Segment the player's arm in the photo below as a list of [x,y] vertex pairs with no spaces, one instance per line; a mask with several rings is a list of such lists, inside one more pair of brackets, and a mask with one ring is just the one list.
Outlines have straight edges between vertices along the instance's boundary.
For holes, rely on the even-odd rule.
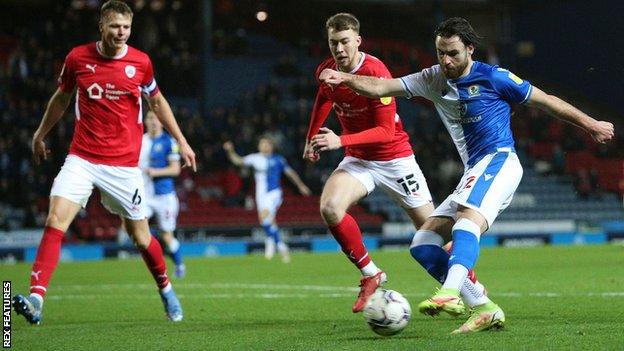
[[163,168],[148,168],[147,173],[151,178],[160,177],[176,177],[180,174],[181,170],[181,165],[179,160],[169,160],[168,166]]
[[596,142],[604,143],[612,139],[614,135],[614,127],[612,123],[605,121],[596,120],[565,101],[553,95],[549,95],[533,85],[532,91],[527,103],[530,106],[536,107],[545,112],[553,116],[575,125],[583,129],[589,133]]
[[179,144],[181,157],[184,161],[183,167],[187,167],[190,166],[195,172],[197,170],[196,161],[196,157],[194,152],[186,140],[180,129],[169,104],[161,92],[157,92],[154,96],[146,96],[151,109],[156,115],[163,126],[169,133]]
[[302,195],[307,196],[311,195],[311,191],[310,190],[303,182],[295,170],[290,167],[286,167],[284,171],[285,174],[293,184],[295,184]]
[[46,160],[51,151],[46,148],[44,141],[45,138],[54,125],[60,120],[71,100],[73,92],[69,93],[65,92],[59,88],[57,89],[50,99],[48,103],[42,119],[38,127],[33,136],[32,145],[33,158],[36,164],[39,164],[42,157]]
[[369,76],[356,75],[338,71],[331,69],[324,69],[318,78],[323,82],[330,85],[335,86],[340,84],[344,84],[359,94],[365,96],[373,98],[377,98],[395,96],[407,96],[403,83],[398,79],[385,79]]
[[316,96],[311,115],[311,118],[308,130],[306,136],[306,142],[303,154],[303,159],[313,162],[316,162],[320,159],[318,154],[311,145],[311,139],[322,129],[326,129],[321,127],[326,120],[332,107],[332,102],[323,95],[320,88]]
[[235,166],[239,167],[243,167],[244,165],[244,161],[243,159],[235,150],[234,144],[230,141],[228,141],[223,144],[223,148],[228,158]]

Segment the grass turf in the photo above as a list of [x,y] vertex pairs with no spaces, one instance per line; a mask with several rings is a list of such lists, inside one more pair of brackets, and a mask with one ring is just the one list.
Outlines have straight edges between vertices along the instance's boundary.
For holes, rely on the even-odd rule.
[[[508,323],[503,331],[454,336],[448,334],[465,320],[443,316],[432,318],[414,313],[412,320],[403,333],[390,338],[379,337],[371,332],[360,314],[353,314],[350,309],[357,293],[358,273],[341,254],[294,253],[292,263],[285,265],[278,260],[266,261],[262,256],[187,259],[188,275],[182,280],[174,280],[174,287],[184,307],[185,321],[176,324],[166,321],[160,299],[143,263],[139,259],[72,263],[61,263],[53,277],[45,305],[42,326],[32,326],[13,312],[13,350],[132,350],[139,349],[214,350],[544,350],[614,350],[624,348],[624,247],[611,245],[522,248],[488,248],[482,250],[477,270],[479,279],[487,286],[491,298],[505,310]],[[433,292],[436,285],[405,251],[372,252],[375,262],[387,272],[390,280],[386,286],[404,294],[415,308],[416,304]],[[27,292],[30,264],[0,265],[1,279],[13,281],[13,294]]]

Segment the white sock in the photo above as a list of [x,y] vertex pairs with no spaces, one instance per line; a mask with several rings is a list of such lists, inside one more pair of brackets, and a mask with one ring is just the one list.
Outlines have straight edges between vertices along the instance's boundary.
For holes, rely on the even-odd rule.
[[30,293],[29,297],[36,299],[39,303],[42,308],[43,302],[43,298],[40,294],[34,293]]
[[280,241],[277,245],[277,249],[280,254],[283,255],[288,254],[289,249],[287,245],[282,241]]
[[441,288],[448,288],[455,289],[460,291],[463,284],[467,277],[468,273],[468,269],[462,265],[458,264],[454,264],[449,268],[446,279]]
[[379,272],[382,271],[374,264],[375,263],[371,260],[367,265],[360,269],[361,272],[363,276],[373,276]]
[[462,286],[461,291],[461,296],[464,302],[470,307],[481,305],[491,301],[485,294],[485,288],[479,281],[473,283],[470,279],[466,278]]
[[173,253],[177,252],[180,246],[180,245],[179,241],[175,238],[172,238],[168,246],[169,251],[172,253]]
[[171,283],[168,283],[167,286],[166,286],[160,290],[163,293],[167,293],[172,290],[172,286]]

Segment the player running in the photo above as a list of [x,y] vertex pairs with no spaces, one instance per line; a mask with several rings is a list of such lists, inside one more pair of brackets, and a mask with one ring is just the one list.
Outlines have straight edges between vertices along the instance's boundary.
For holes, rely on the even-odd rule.
[[164,129],[154,112],[150,111],[145,116],[145,124],[147,131],[143,136],[142,146],[139,161],[139,166],[143,172],[145,191],[146,214],[148,219],[155,214],[159,231],[158,235],[165,245],[169,254],[173,260],[176,267],[175,276],[179,278],[185,277],[186,269],[183,260],[179,242],[174,235],[179,208],[179,202],[175,189],[175,179],[181,172],[179,147],[175,140]]
[[[469,270],[473,268],[478,258],[480,236],[491,226],[498,214],[508,206],[521,179],[523,171],[516,154],[510,124],[510,103],[525,103],[578,126],[589,132],[596,142],[605,143],[614,136],[612,123],[594,119],[562,100],[546,93],[505,69],[472,60],[472,55],[480,38],[464,18],[450,18],[439,25],[435,32],[435,43],[439,64],[410,75],[396,79],[382,79],[349,74],[329,69],[321,73],[320,79],[337,89],[348,87],[359,93],[372,98],[387,96],[424,97],[432,101],[451,136],[464,163],[465,171],[455,191],[437,208],[415,235],[410,250],[412,256],[435,278],[443,283],[442,288],[431,297],[418,305],[419,311],[434,316],[442,311],[455,315],[463,313],[466,307],[459,295]],[[476,301],[466,301],[472,309],[470,319],[452,333],[464,333],[503,327],[505,320],[503,310],[484,295]],[[453,247],[450,255],[441,248],[444,241],[441,235],[452,226]]]
[[100,41],[73,48],[67,56],[58,83],[58,88],[51,98],[32,142],[33,156],[36,165],[51,152],[46,146],[43,139],[63,115],[76,90],[75,130],[69,153],[62,168],[55,179],[50,193],[50,206],[44,231],[30,276],[30,296],[17,295],[12,299],[15,310],[33,324],[41,323],[43,302],[50,280],[59,260],[63,235],[80,209],[86,205],[94,187],[100,189],[103,205],[110,211],[123,217],[129,233],[139,250],[158,287],[168,319],[179,322],[183,317],[182,309],[169,280],[160,244],[150,234],[145,214],[144,187],[140,169],[137,167],[143,131],[141,93],[145,94],[151,108],[180,146],[180,153],[185,165],[196,169],[195,155],[182,134],[167,101],[158,88],[148,55],[126,44],[131,32],[133,13],[124,2],[111,0],[103,4],[100,11]]
[[236,153],[233,142],[225,142],[223,146],[230,161],[238,167],[250,167],[254,170],[256,194],[256,204],[259,221],[265,231],[267,237],[265,241],[265,257],[270,260],[274,256],[276,247],[284,263],[290,262],[290,256],[287,244],[281,239],[276,221],[276,214],[283,200],[280,182],[283,173],[295,184],[302,195],[307,196],[311,194],[310,190],[301,180],[297,173],[291,168],[283,157],[273,152],[275,147],[270,137],[260,137],[258,144],[258,152],[242,157]]
[[[403,207],[418,229],[433,209],[431,196],[424,176],[416,162],[408,137],[396,112],[396,101],[390,97],[371,99],[356,94],[344,86],[332,87],[320,84],[312,112],[303,158],[313,162],[319,161],[319,152],[345,148],[345,157],[326,182],[320,199],[320,212],[329,229],[349,259],[361,271],[360,292],[352,308],[353,312],[360,312],[371,294],[387,280],[386,274],[375,265],[364,246],[360,229],[354,218],[347,213],[348,208],[369,194],[378,186]],[[370,75],[387,79],[392,78],[386,66],[377,58],[360,51],[361,38],[359,34],[360,24],[356,17],[347,13],[339,13],[327,19],[326,26],[329,47],[332,57],[319,64],[315,74],[317,78],[324,69],[333,69],[358,75]],[[342,129],[342,135],[338,136],[329,128],[321,128],[333,107]]]

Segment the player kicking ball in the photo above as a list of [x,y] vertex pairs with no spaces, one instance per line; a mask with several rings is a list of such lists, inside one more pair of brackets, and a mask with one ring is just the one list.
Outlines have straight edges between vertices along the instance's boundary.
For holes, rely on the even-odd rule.
[[74,47],[67,56],[60,76],[58,88],[51,98],[32,142],[33,159],[37,165],[51,153],[44,143],[45,137],[63,115],[76,91],[76,117],[75,130],[69,152],[64,164],[54,181],[50,195],[50,205],[44,231],[30,275],[30,296],[16,295],[13,299],[13,305],[17,313],[24,316],[32,325],[41,323],[43,304],[50,280],[59,260],[63,235],[80,209],[86,205],[94,187],[100,190],[103,204],[109,211],[123,217],[127,228],[155,281],[168,318],[175,322],[183,320],[182,308],[169,280],[161,246],[150,234],[145,212],[144,185],[138,162],[143,131],[142,114],[142,92],[158,118],[179,144],[181,156],[186,166],[196,168],[195,155],[181,132],[167,101],[159,90],[148,55],[126,44],[131,32],[133,14],[128,5],[120,1],[108,1],[101,6],[99,26],[101,41]]
[[[328,69],[321,73],[320,79],[335,88],[348,87],[361,94],[372,98],[386,96],[425,97],[433,102],[456,146],[464,163],[464,173],[455,191],[440,204],[415,235],[410,250],[413,257],[435,278],[442,282],[442,286],[435,294],[418,305],[420,313],[432,315],[444,312],[454,315],[462,314],[466,309],[460,292],[465,286],[469,272],[475,266],[479,253],[479,240],[481,235],[490,228],[497,216],[509,205],[522,177],[523,170],[515,151],[510,122],[512,103],[521,103],[536,107],[558,118],[578,126],[587,131],[596,142],[604,143],[612,139],[614,132],[612,123],[596,120],[564,101],[541,90],[505,69],[472,60],[472,55],[480,38],[474,31],[468,21],[462,18],[450,18],[439,25],[435,32],[435,44],[439,64],[399,79],[383,79],[350,74]],[[469,302],[470,318],[452,333],[467,333],[504,327],[505,315],[502,309],[484,294],[480,298]],[[451,227],[453,243],[450,255],[442,247],[444,241],[441,235]]]

